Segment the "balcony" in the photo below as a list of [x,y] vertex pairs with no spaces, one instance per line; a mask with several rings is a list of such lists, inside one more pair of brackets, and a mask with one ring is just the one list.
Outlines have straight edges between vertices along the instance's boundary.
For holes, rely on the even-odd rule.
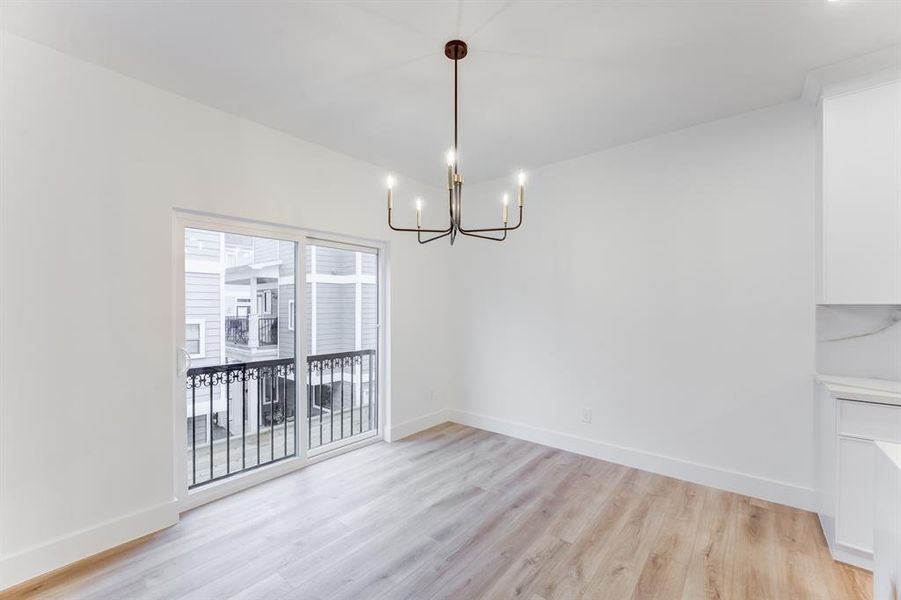
[[266,357],[271,356],[273,351],[278,348],[278,317],[264,317],[256,315],[251,315],[244,317],[225,317],[225,342],[228,349],[233,351],[231,357],[240,360],[250,360],[262,353]]
[[[296,430],[297,391],[294,358],[287,358],[193,368],[186,373],[188,429],[187,476],[190,489],[242,472],[298,455],[297,446],[301,433]],[[377,430],[377,354],[374,349],[349,352],[308,356],[306,363],[306,397],[307,417],[303,433],[308,452],[326,451],[346,440],[358,439]]]

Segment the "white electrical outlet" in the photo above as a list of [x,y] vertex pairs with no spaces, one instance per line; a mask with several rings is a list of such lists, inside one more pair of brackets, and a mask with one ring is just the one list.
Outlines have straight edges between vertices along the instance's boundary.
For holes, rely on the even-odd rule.
[[591,423],[592,419],[592,410],[589,408],[583,408],[582,418],[582,422],[585,423]]

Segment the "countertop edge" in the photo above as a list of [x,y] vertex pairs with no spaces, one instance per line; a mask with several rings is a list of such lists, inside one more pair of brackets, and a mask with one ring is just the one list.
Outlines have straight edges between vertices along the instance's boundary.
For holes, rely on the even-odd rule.
[[842,399],[901,406],[901,382],[886,380],[855,378],[817,374],[817,380],[826,387],[832,396]]

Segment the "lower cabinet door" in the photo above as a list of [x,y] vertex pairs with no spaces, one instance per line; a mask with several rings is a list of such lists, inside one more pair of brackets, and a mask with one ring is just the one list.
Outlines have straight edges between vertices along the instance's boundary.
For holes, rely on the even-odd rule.
[[874,527],[875,480],[874,473],[875,445],[870,441],[853,438],[838,437],[838,469],[836,525],[836,543],[871,553],[873,549]]

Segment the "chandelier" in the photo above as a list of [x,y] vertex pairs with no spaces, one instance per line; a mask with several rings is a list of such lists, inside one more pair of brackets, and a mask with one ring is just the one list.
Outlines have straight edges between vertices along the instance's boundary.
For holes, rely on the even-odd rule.
[[395,227],[392,222],[393,201],[392,194],[395,183],[393,176],[389,175],[387,179],[387,192],[388,224],[391,230],[417,233],[418,242],[422,245],[448,236],[452,246],[458,234],[495,241],[505,241],[508,232],[519,228],[522,223],[525,175],[521,170],[518,175],[518,219],[516,225],[508,226],[509,194],[502,195],[502,216],[503,226],[467,229],[462,224],[462,197],[463,177],[459,170],[457,109],[458,85],[457,80],[458,64],[467,54],[467,44],[460,40],[450,40],[445,46],[445,55],[454,62],[454,136],[453,147],[447,154],[448,226],[443,229],[422,228],[422,198],[416,198],[416,228]]

